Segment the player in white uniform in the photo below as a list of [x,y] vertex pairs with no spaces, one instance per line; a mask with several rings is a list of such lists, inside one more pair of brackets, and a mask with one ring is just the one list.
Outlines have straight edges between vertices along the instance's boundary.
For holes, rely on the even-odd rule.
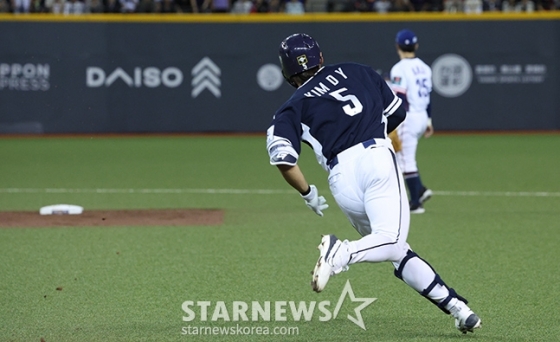
[[404,120],[406,113],[399,99],[379,74],[368,66],[352,63],[325,65],[318,43],[307,34],[295,34],[286,38],[280,45],[279,54],[284,78],[298,90],[276,112],[267,133],[267,148],[271,164],[276,166],[288,184],[298,191],[308,207],[321,217],[328,205],[315,186],[309,184],[298,164],[303,142],[311,146],[320,165],[327,171],[330,189],[336,202],[362,238],[352,241],[341,241],[334,235],[324,235],[319,246],[320,256],[312,273],[312,289],[317,292],[323,291],[331,276],[346,270],[352,264],[366,262],[372,263],[391,262],[395,269],[394,274],[440,309],[455,318],[457,328],[464,334],[481,326],[481,320],[467,305],[467,300],[448,287],[430,264],[416,254],[407,243],[410,220],[408,201],[402,175],[387,133],[392,131]]
[[416,153],[419,140],[422,136],[429,138],[434,132],[431,119],[430,93],[432,89],[432,72],[430,67],[415,55],[418,45],[418,37],[411,31],[406,29],[398,32],[396,39],[397,51],[401,60],[392,67],[390,74],[391,84],[394,91],[403,101],[407,114],[405,121],[396,129],[401,145],[401,150],[397,152],[397,159],[409,191],[410,199],[410,213],[425,213],[423,203],[432,196],[432,191],[424,186],[421,180],[416,160]]

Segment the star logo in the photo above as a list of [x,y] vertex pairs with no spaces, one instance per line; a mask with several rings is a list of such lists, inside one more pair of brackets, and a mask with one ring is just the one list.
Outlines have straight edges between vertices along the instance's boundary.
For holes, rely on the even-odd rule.
[[336,318],[343,303],[347,295],[350,297],[351,302],[363,302],[358,306],[354,310],[356,317],[354,317],[349,314],[347,316],[348,319],[357,325],[364,330],[366,329],[361,313],[361,311],[375,301],[378,298],[357,298],[355,296],[349,280],[347,280],[333,313],[333,319]]
[[308,62],[307,56],[305,55],[301,55],[296,58],[299,65],[303,65],[305,68],[305,66]]

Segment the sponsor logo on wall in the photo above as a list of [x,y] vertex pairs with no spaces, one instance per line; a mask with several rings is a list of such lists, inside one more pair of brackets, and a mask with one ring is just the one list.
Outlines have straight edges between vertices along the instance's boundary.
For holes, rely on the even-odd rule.
[[49,90],[50,86],[49,80],[50,76],[50,64],[37,64],[27,63],[23,64],[19,63],[0,63],[0,90],[25,91],[45,91]]
[[[88,66],[86,69],[86,87],[93,88],[109,87],[119,84],[124,84],[131,88],[155,88],[159,87],[174,88],[182,86],[184,77],[183,72],[178,67],[172,66],[166,68],[146,67],[148,68],[136,67],[130,68],[120,67],[110,70],[106,70],[97,66]],[[221,97],[222,94],[220,89],[221,83],[220,77],[221,71],[217,64],[213,62],[210,58],[204,57],[191,70],[192,79],[191,84],[193,88],[191,94],[193,98],[198,97],[206,89],[216,97]]]
[[457,97],[463,94],[469,89],[473,79],[473,68],[475,78],[477,83],[485,85],[492,84],[535,84],[544,82],[547,75],[547,66],[544,64],[524,64],[520,63],[500,64],[477,64],[472,68],[468,61],[461,56],[454,54],[445,54],[436,59],[432,65],[434,90],[439,94],[445,97]]
[[475,65],[475,72],[478,82],[482,84],[516,84],[539,83],[543,83],[547,73],[547,67],[543,64],[503,64],[499,65],[489,64],[483,64],[479,65]]
[[99,67],[92,66],[86,68],[86,83],[87,87],[95,88],[102,87],[109,87],[116,83],[123,83],[132,88],[141,88],[139,87],[155,88],[161,86],[171,88],[175,88],[181,85],[183,80],[183,73],[179,68],[173,67],[168,67],[164,69],[160,69],[155,67],[146,67],[148,68],[135,67],[129,70],[119,67],[110,71],[106,71]]
[[194,98],[198,97],[204,90],[208,90],[217,98],[221,97],[221,92],[220,90],[221,82],[220,78],[221,70],[209,57],[205,57],[195,65],[191,71],[192,79],[191,85],[193,88],[190,95]]
[[[90,88],[98,88],[115,86],[119,84],[127,86],[131,88],[155,88],[159,87],[174,88],[181,86],[183,84],[184,76],[183,72],[178,67],[172,66],[166,68],[148,67],[144,68],[140,67],[127,68],[123,67],[117,67],[111,70],[107,70],[97,66],[88,66],[86,69],[86,86]],[[206,89],[216,97],[221,97],[221,79],[220,81],[221,69],[210,58],[204,57],[191,70],[192,79],[191,84],[193,88],[191,94],[193,98],[197,97]]]
[[468,90],[472,81],[472,70],[470,65],[466,59],[461,56],[454,54],[445,54],[436,59],[431,66],[433,74],[433,87],[436,92],[442,96],[447,97],[458,97]]
[[278,89],[282,84],[284,80],[281,69],[278,65],[272,64],[266,64],[261,66],[258,71],[256,76],[257,82],[262,89],[266,91],[274,91]]

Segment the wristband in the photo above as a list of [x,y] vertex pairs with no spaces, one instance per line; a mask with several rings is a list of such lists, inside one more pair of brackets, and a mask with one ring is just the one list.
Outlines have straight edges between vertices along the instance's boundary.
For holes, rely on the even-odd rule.
[[302,197],[303,196],[307,196],[311,191],[311,186],[308,185],[308,189],[304,192],[300,193]]

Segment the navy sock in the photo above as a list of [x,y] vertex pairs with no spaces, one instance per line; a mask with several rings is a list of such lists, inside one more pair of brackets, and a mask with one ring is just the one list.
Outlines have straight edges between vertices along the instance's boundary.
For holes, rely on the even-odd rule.
[[404,176],[410,195],[410,205],[413,206],[420,204],[419,200],[422,192],[423,186],[421,182],[419,174],[417,172],[413,173],[405,174]]

